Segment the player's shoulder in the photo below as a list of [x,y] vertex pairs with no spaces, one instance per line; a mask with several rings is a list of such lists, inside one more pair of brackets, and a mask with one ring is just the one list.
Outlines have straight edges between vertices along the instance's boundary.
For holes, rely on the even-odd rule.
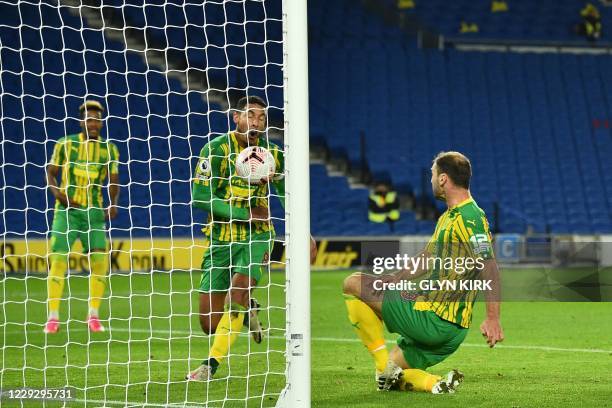
[[480,217],[484,215],[484,211],[481,209],[473,198],[467,200],[462,204],[460,204],[457,208],[460,214],[465,218],[471,218]]
[[470,227],[476,229],[486,229],[488,224],[487,224],[485,212],[479,207],[475,200],[471,199],[468,202],[458,208],[460,216],[459,219],[466,227]]
[[200,152],[200,157],[207,157],[211,155],[226,155],[229,151],[229,134],[222,134],[212,139],[207,143],[203,147]]
[[284,151],[279,145],[272,141],[268,140],[267,140],[264,147],[268,147],[267,148],[271,153],[277,162],[283,160],[284,158]]
[[117,159],[119,155],[119,151],[117,146],[114,142],[107,140],[103,141],[103,145],[105,145],[105,148],[103,148],[111,158],[112,160],[116,160]]
[[268,140],[264,141],[267,146],[268,150],[273,151],[278,151],[282,153],[283,151],[283,149],[275,142],[268,139]]

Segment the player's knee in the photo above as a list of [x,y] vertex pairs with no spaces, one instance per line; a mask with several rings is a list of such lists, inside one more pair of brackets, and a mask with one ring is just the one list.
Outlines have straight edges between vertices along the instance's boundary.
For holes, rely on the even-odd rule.
[[349,295],[356,295],[358,292],[357,287],[359,283],[359,275],[355,273],[345,278],[345,279],[343,283],[343,293]]

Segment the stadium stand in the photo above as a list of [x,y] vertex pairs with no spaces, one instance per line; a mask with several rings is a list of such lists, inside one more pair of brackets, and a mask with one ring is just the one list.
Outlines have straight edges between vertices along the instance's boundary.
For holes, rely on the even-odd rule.
[[[492,0],[459,0],[450,2],[443,0],[415,0],[413,8],[401,10],[406,16],[418,19],[426,26],[448,37],[498,40],[562,42],[585,42],[584,38],[579,37],[572,29],[581,20],[580,13],[587,1],[563,0],[542,0],[538,1],[524,0],[505,0],[504,2],[508,7],[507,11],[492,12]],[[610,41],[612,37],[608,31],[606,22],[612,21],[612,9],[602,6],[599,2],[591,1],[600,11],[604,28],[600,41]],[[477,25],[478,32],[460,33],[460,26],[462,21]],[[394,7],[397,0],[388,0],[387,4]]]
[[[492,216],[495,202],[499,204],[499,230],[505,232],[524,232],[528,225],[537,231],[586,233],[612,231],[612,187],[610,183],[612,145],[609,126],[594,126],[594,120],[611,116],[612,88],[606,78],[612,67],[612,61],[608,56],[496,53],[467,53],[449,50],[443,52],[417,50],[398,32],[389,34],[389,29],[377,23],[366,24],[357,16],[359,9],[351,2],[333,2],[323,13],[312,6],[314,29],[310,65],[311,85],[312,133],[323,137],[332,150],[344,151],[352,162],[358,162],[360,153],[356,148],[360,130],[365,132],[369,167],[375,174],[389,173],[395,185],[408,185],[417,195],[422,182],[422,169],[429,169],[431,158],[441,149],[461,150],[472,158],[474,169],[472,191],[485,211]],[[333,34],[332,21],[342,15],[361,29]],[[339,43],[342,37],[350,40]]]

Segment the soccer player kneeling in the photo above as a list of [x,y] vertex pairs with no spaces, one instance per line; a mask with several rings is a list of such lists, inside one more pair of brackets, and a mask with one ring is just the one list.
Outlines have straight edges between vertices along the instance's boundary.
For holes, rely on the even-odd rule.
[[[186,379],[194,381],[207,381],[211,379],[222,361],[226,359],[243,326],[247,326],[255,342],[260,343],[264,334],[263,328],[258,318],[259,303],[251,296],[268,265],[275,235],[269,212],[270,181],[284,207],[285,188],[283,178],[284,160],[282,151],[264,137],[267,124],[266,104],[260,97],[250,96],[241,99],[233,116],[236,129],[209,142],[201,151],[193,183],[193,205],[208,212],[207,227],[205,231],[207,245],[202,262],[201,271],[199,310],[201,328],[205,333],[214,335],[208,358],[196,369],[187,374]],[[239,154],[249,146],[261,146],[270,151],[275,161],[275,175],[259,184],[253,184],[236,174],[235,161]],[[317,252],[311,239],[311,257]]]
[[[426,372],[425,369],[439,363],[455,352],[466,336],[471,323],[473,306],[477,292],[469,285],[462,285],[464,289],[416,291],[376,290],[380,285],[373,282],[382,279],[390,283],[412,279],[429,271],[431,281],[461,281],[472,280],[480,276],[490,282],[491,290],[485,292],[487,317],[480,328],[490,347],[503,340],[503,331],[500,324],[499,285],[499,275],[497,265],[492,252],[490,231],[484,212],[477,206],[469,191],[471,164],[465,156],[456,152],[442,152],[433,160],[431,181],[434,197],[446,202],[448,209],[440,216],[434,233],[420,257],[424,259],[436,259],[457,261],[464,258],[480,259],[482,268],[462,269],[456,267],[464,262],[447,263],[433,262],[428,270],[429,262],[421,263],[421,267],[413,270],[403,270],[391,275],[376,276],[358,273],[349,276],[344,283],[344,291],[349,318],[358,335],[375,360],[378,390],[396,389],[428,392],[436,394],[453,393],[463,380],[463,374],[457,370],[453,370],[443,377]],[[387,351],[383,334],[383,322],[389,331],[401,335],[391,353]]]

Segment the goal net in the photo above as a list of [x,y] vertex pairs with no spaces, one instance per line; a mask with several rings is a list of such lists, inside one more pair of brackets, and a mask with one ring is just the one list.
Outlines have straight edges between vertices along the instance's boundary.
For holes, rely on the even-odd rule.
[[[16,1],[0,1],[0,273],[1,403],[26,404],[28,398],[69,399],[78,406],[305,406],[309,404],[309,356],[308,311],[309,284],[307,259],[308,219],[308,203],[307,84],[304,5],[295,2],[302,14],[289,12],[280,0],[202,0]],[[270,205],[276,236],[262,260],[253,257],[253,223],[221,218],[193,206],[192,192],[202,148],[211,141],[235,131],[235,103],[244,96],[258,96],[267,103],[267,119],[260,143],[268,147],[274,142],[285,155],[286,208],[282,208],[278,191],[270,186],[261,198],[230,188],[214,199],[233,206],[242,198],[247,207]],[[228,251],[228,271],[207,282],[221,295],[239,265],[238,246],[246,248],[248,270],[262,273],[251,294],[260,303],[258,317],[265,330],[262,343],[255,343],[247,321],[210,381],[186,381],[184,377],[207,359],[216,337],[202,330],[200,294],[204,253],[218,248]],[[103,108],[98,142],[92,142],[98,108],[79,111],[85,101],[98,101]],[[232,237],[221,245],[211,231],[220,222]],[[108,181],[118,174],[119,193],[115,211],[107,211],[115,194]],[[287,19],[291,13],[301,35],[292,37]],[[207,304],[219,318],[224,314],[223,303]],[[229,169],[219,177],[229,185],[236,175]],[[237,244],[236,229],[246,225],[247,235]],[[287,41],[292,41],[299,57],[287,52]],[[91,317],[97,317],[105,331],[96,331]],[[67,197],[69,210],[52,193]],[[299,75],[291,82],[290,64]],[[50,302],[58,292],[59,309]],[[50,179],[56,180],[58,188],[49,188]],[[48,324],[56,318],[57,333]],[[300,95],[292,104],[290,94]]]

